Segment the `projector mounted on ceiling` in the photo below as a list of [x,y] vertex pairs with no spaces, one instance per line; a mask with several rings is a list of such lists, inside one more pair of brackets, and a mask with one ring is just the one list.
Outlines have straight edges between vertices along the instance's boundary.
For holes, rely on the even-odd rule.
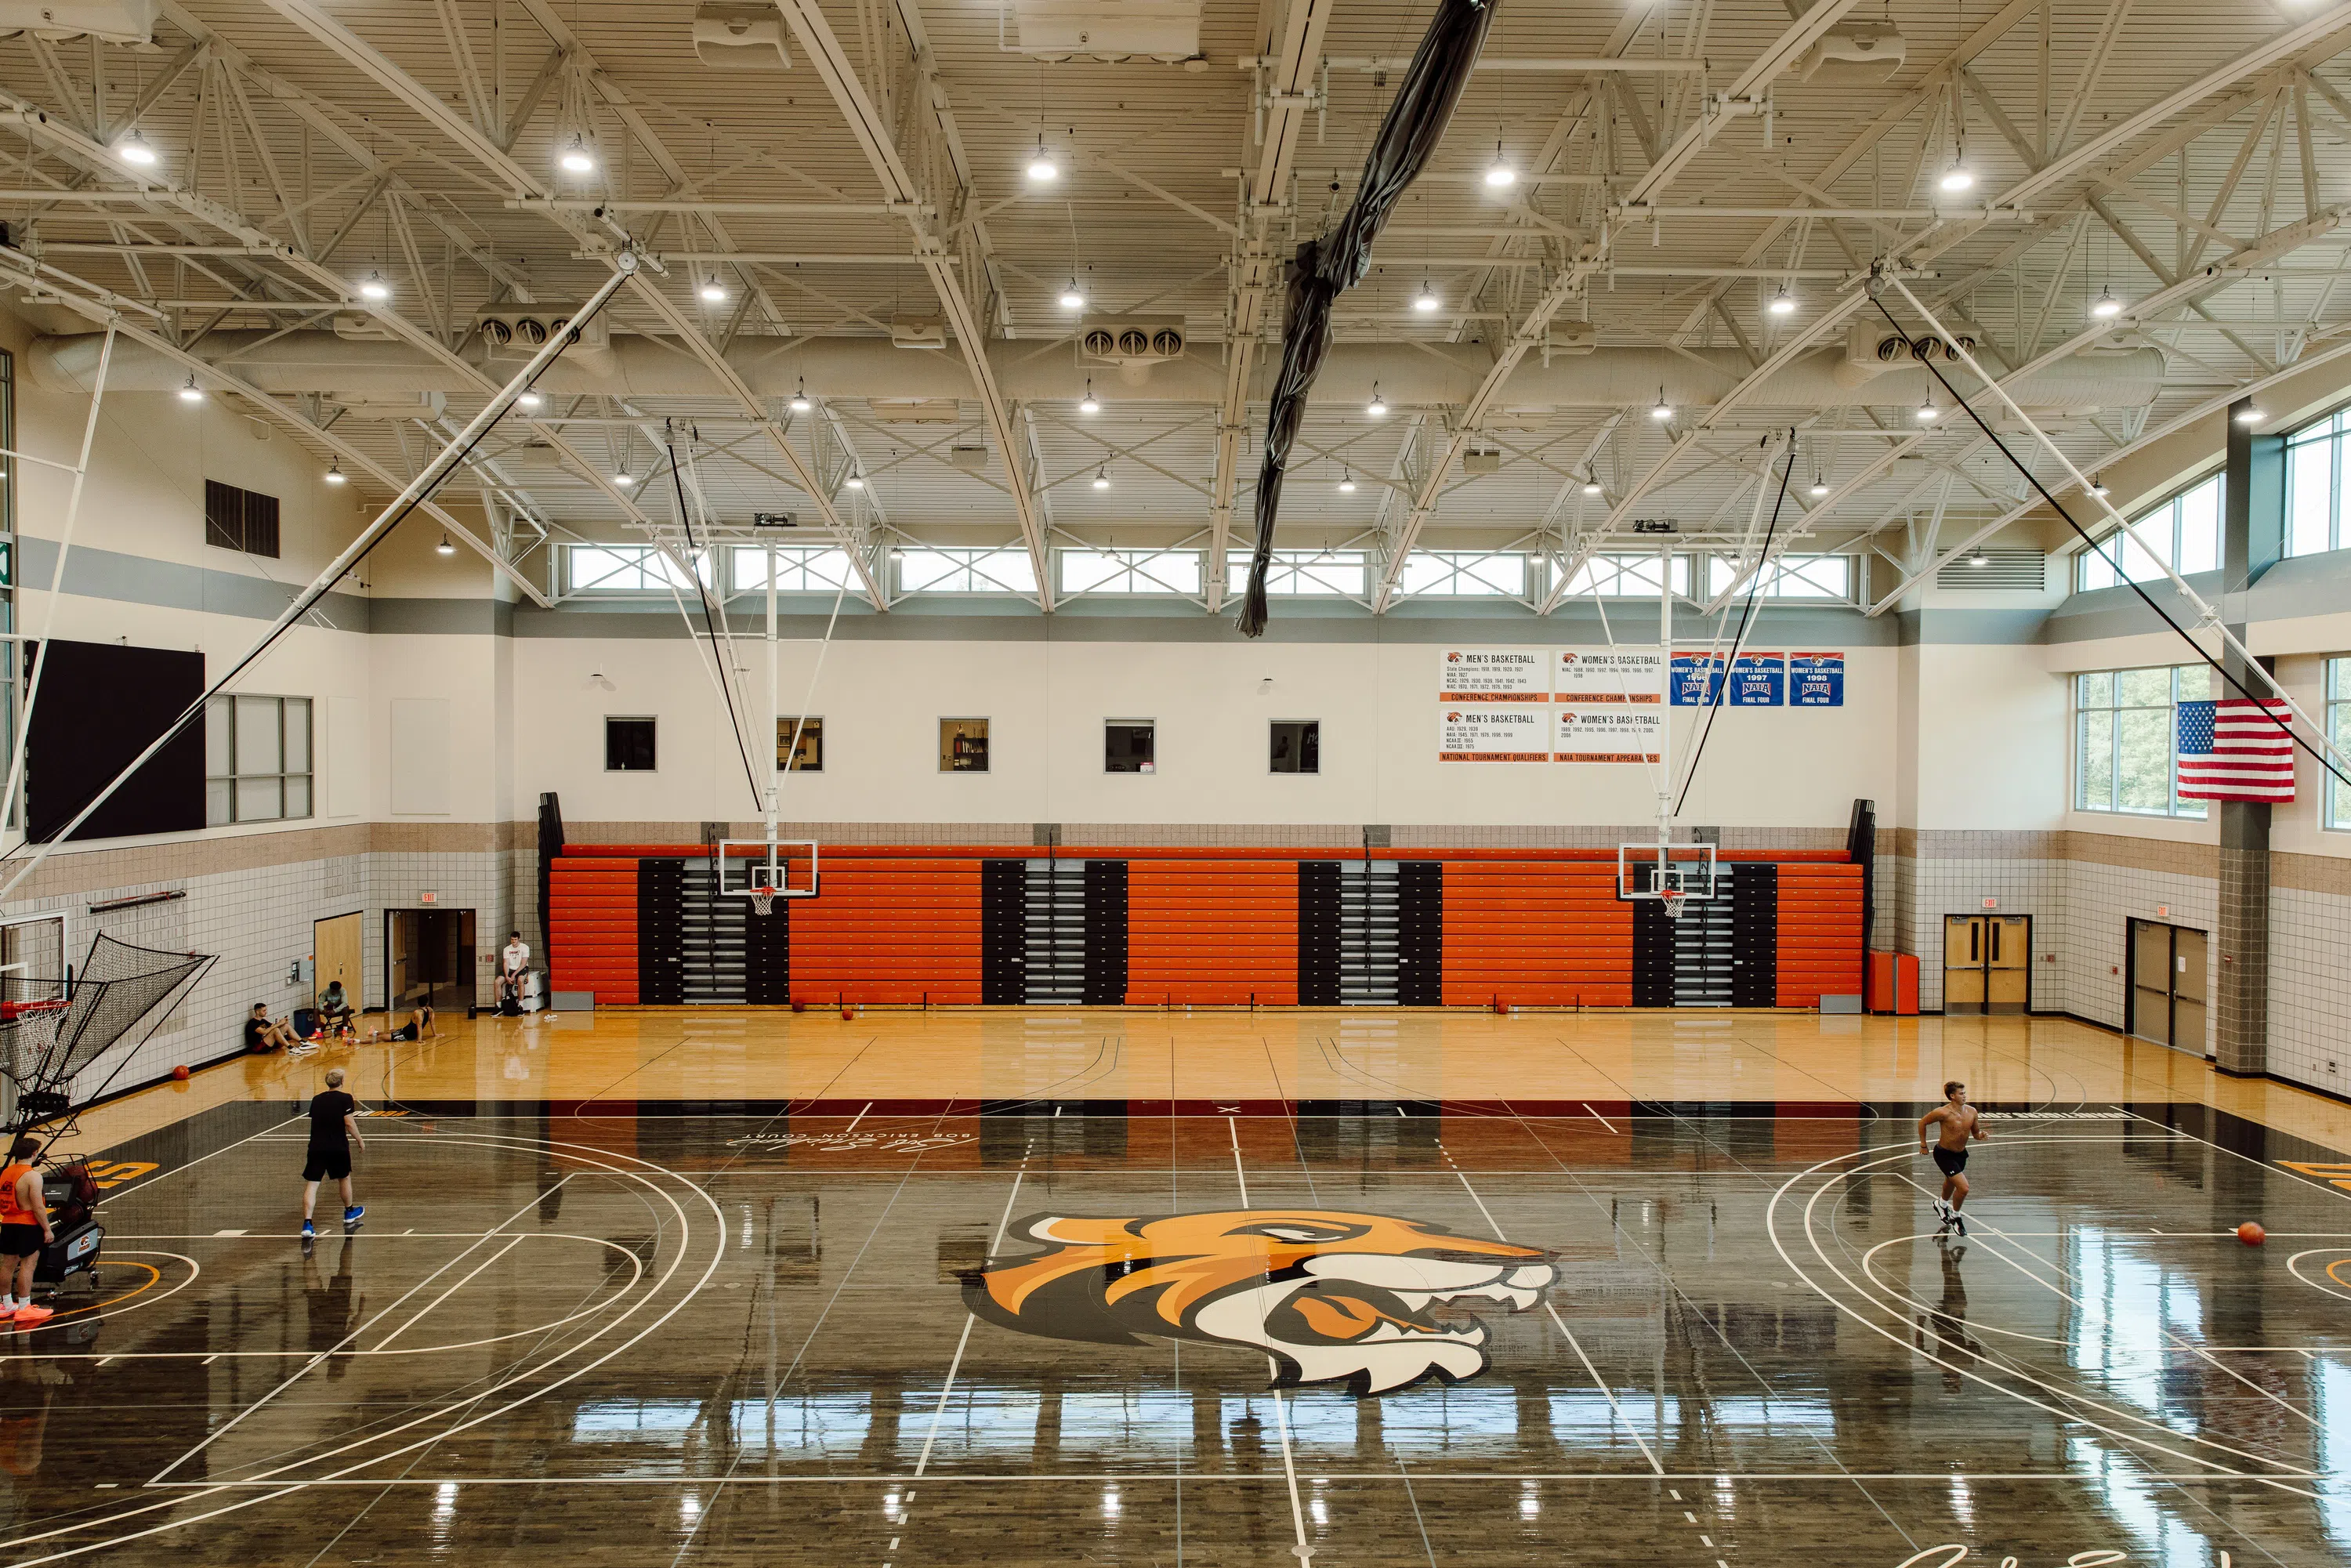
[[712,0],[698,6],[692,26],[692,37],[697,57],[705,67],[725,69],[790,69],[791,60],[785,40],[783,18],[772,4],[748,4],[737,0]]
[[1796,74],[1802,82],[1844,87],[1876,85],[1889,79],[1905,64],[1907,47],[1903,37],[1889,20],[1850,20],[1835,24],[1814,44],[1799,63]]

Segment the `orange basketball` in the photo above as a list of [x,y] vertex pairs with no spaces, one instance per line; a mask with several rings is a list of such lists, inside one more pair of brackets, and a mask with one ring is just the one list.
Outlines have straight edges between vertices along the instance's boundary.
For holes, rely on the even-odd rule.
[[843,1019],[854,1019],[856,1016],[854,1005],[843,1003],[841,1008],[841,1015]]
[[189,1080],[191,1075],[189,1067],[183,1063],[172,1067],[171,1076],[175,1082],[185,1082]]
[[2247,1220],[2237,1228],[2236,1233],[2240,1240],[2247,1246],[2257,1247],[2263,1244],[2266,1235],[2264,1228],[2257,1222]]

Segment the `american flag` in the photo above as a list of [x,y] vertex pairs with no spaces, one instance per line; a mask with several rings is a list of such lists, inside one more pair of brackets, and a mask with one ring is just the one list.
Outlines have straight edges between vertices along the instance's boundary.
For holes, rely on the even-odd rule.
[[2179,794],[2181,799],[2291,803],[2294,799],[2294,766],[2292,742],[2285,727],[2290,711],[2283,702],[2262,703],[2245,698],[2181,702],[2178,707]]

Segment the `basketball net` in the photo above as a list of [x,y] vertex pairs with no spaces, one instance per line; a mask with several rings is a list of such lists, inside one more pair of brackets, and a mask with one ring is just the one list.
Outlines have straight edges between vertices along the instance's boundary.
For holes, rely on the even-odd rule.
[[1687,894],[1681,891],[1667,889],[1659,894],[1664,915],[1670,921],[1677,921],[1682,917]]
[[767,915],[771,913],[774,895],[772,888],[756,887],[752,890],[750,896],[754,913],[759,915]]

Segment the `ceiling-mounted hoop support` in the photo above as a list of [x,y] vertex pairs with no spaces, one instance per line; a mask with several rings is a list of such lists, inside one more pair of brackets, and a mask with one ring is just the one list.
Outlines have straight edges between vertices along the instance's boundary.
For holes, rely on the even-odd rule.
[[1670,918],[1678,918],[1687,901],[1710,901],[1715,895],[1718,846],[1708,843],[1649,841],[1617,845],[1617,898],[1621,901],[1662,901]]
[[[775,899],[803,899],[820,896],[820,846],[817,841],[761,840],[720,840],[716,852],[719,895],[751,899],[755,914],[768,914]],[[792,877],[804,859],[805,883],[794,883]]]

